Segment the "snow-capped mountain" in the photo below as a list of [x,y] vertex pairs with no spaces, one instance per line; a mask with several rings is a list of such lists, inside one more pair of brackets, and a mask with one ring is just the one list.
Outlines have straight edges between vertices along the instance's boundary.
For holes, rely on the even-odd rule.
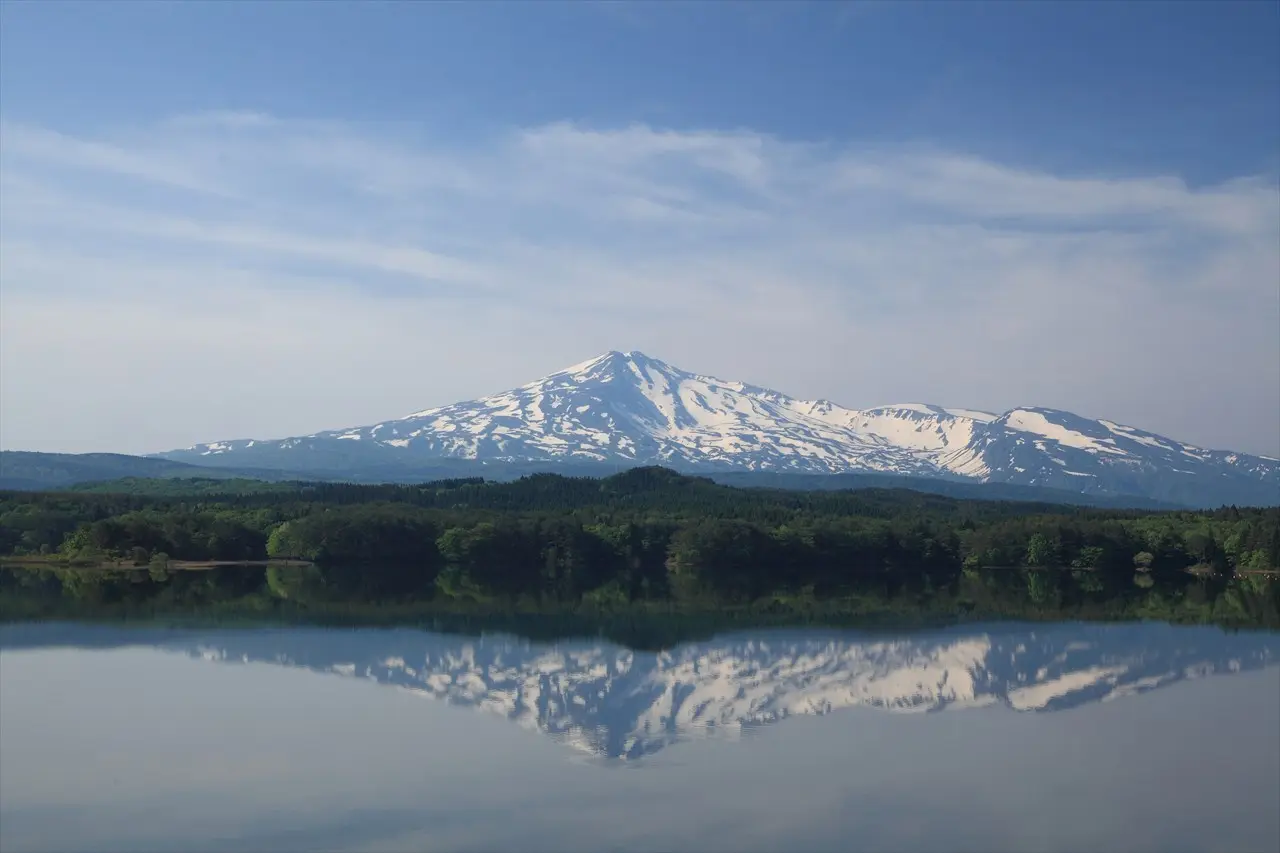
[[688,372],[638,352],[611,352],[516,389],[477,400],[427,410],[377,424],[273,441],[245,440],[214,442],[164,454],[164,458],[200,464],[315,469],[340,458],[343,465],[458,460],[498,463],[590,463],[623,466],[660,464],[686,471],[740,470],[808,473],[863,472],[1012,483],[1088,493],[1137,496],[1195,505],[1280,503],[1280,460],[1199,448],[1124,425],[1045,408],[1017,408],[1003,414],[909,403],[855,411],[826,400],[804,401],[768,389]]
[[370,680],[502,717],[597,757],[636,759],[696,736],[730,735],[802,715],[823,715],[859,706],[893,712],[929,712],[999,705],[1020,712],[1051,712],[1157,689],[1187,679],[1280,665],[1280,634],[1160,625],[1031,625],[1001,624],[906,634],[867,634],[847,631],[787,630],[732,634],[659,652],[634,651],[611,643],[588,641],[537,643],[504,635],[465,637],[406,629],[173,631],[47,625],[9,626],[0,631],[0,645],[147,645],[222,663],[269,663]]

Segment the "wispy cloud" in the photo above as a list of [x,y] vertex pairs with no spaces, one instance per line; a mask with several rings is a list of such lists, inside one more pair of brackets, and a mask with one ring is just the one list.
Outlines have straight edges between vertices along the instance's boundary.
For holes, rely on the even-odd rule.
[[[909,398],[996,409],[1017,404],[1053,405],[1125,420],[1197,442],[1275,453],[1280,416],[1280,199],[1274,175],[1194,188],[1176,176],[1050,174],[921,146],[886,149],[782,139],[748,130],[695,131],[556,123],[457,146],[409,124],[367,126],[219,112],[83,135],[7,121],[0,124],[0,372],[5,446],[153,450],[214,438],[281,435],[372,420],[509,387],[607,348],[641,348],[686,366],[861,406]],[[156,401],[140,419],[136,399]]]
[[19,124],[1,123],[0,130],[5,160],[21,162],[29,168],[51,168],[71,173],[107,174],[170,186],[180,189],[221,195],[225,190],[202,175],[199,165],[186,162],[180,157],[172,156],[174,152],[73,137],[53,130]]

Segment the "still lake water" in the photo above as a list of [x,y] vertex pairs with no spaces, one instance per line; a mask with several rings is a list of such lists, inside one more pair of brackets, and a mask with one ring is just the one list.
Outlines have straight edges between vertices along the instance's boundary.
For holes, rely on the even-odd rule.
[[174,630],[57,624],[0,626],[0,851],[425,850],[875,850],[1179,850],[1280,851],[1280,634],[1145,624],[996,624],[903,633],[801,630],[734,633],[661,651],[633,651],[598,639],[536,643],[508,636],[469,637],[403,629],[317,629]]

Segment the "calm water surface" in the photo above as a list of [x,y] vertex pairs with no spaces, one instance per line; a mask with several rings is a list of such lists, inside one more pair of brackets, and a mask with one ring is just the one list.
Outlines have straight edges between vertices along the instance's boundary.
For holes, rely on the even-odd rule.
[[185,631],[48,624],[0,626],[0,850],[106,850],[737,850],[1280,850],[1280,634],[1147,625],[993,625],[899,634],[828,631],[772,631],[726,635],[660,652],[635,651],[594,639],[535,643],[508,636],[465,637],[410,630],[257,629]]

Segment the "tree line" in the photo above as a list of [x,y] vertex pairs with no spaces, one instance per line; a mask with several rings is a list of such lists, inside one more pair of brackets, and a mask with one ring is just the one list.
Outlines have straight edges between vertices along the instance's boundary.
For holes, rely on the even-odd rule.
[[457,479],[413,486],[320,483],[227,493],[168,494],[0,493],[0,555],[45,555],[88,565],[109,560],[163,568],[168,560],[248,561],[292,557],[316,564],[313,573],[276,573],[276,590],[296,597],[323,588],[332,596],[376,601],[412,597],[464,602],[509,601],[615,604],[643,601],[743,603],[775,596],[842,597],[864,592],[954,585],[964,572],[987,568],[1063,568],[1084,587],[1116,589],[1189,570],[1223,577],[1280,567],[1280,509],[1227,508],[1209,512],[1160,512],[1077,509],[1051,505],[960,500],[899,490],[808,492],[732,488],[658,468],[636,469],[603,480],[538,474],[509,484]]

